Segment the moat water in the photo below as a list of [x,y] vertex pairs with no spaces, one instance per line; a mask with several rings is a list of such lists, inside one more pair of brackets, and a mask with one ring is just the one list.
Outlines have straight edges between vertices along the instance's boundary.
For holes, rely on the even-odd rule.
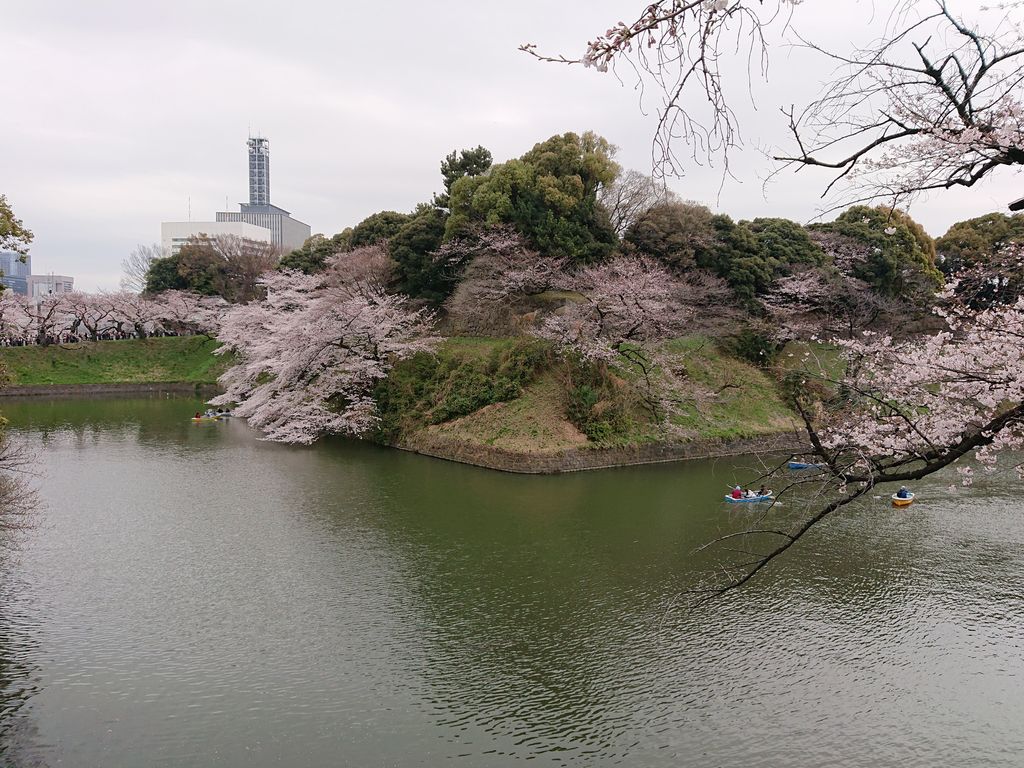
[[871,500],[823,525],[750,586],[690,612],[679,596],[716,565],[696,548],[754,513],[720,503],[726,486],[753,476],[751,458],[696,462],[544,477],[507,475],[337,439],[306,448],[263,443],[243,422],[192,424],[195,400],[155,399],[1,401],[13,436],[36,449],[40,503],[33,528],[18,535],[16,550],[0,550],[0,766],[510,766],[514,765],[751,766],[1019,766],[1024,764],[1024,521],[1015,478],[985,476],[969,491],[948,492],[951,475],[921,484],[913,507],[896,512],[882,499]]

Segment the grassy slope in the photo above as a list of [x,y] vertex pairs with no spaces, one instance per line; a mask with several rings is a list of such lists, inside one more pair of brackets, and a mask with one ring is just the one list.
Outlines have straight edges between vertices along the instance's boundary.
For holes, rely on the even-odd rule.
[[721,354],[711,342],[697,338],[686,338],[672,343],[669,349],[681,355],[681,363],[686,372],[685,381],[689,385],[684,397],[683,413],[673,421],[684,433],[698,439],[718,438],[735,439],[789,431],[799,428],[795,414],[782,400],[774,380],[762,370],[754,366]]
[[588,439],[565,417],[562,390],[552,373],[546,372],[526,387],[521,397],[512,401],[488,405],[467,416],[441,424],[427,427],[427,431],[466,443],[491,446],[519,452],[551,453],[570,448],[587,447]]
[[106,383],[156,383],[179,382],[213,383],[225,367],[226,360],[211,353],[219,344],[205,337],[195,336],[100,342],[46,347],[16,347],[0,349],[0,362],[9,374],[13,385],[64,385]]
[[[783,402],[772,378],[756,367],[721,354],[712,343],[700,338],[688,338],[674,341],[669,348],[676,355],[684,372],[685,389],[677,394],[685,404],[679,417],[674,420],[682,439],[739,439],[786,432],[799,428],[795,415]],[[552,372],[545,372],[525,388],[521,398],[508,402],[489,405],[467,416],[440,424],[424,427],[426,431],[466,443],[491,446],[516,451],[547,453],[572,448],[597,447],[565,417],[564,394]],[[499,341],[483,339],[454,339],[446,342],[446,348],[486,356]],[[616,445],[652,442],[662,438],[648,425],[637,424],[630,434],[614,441]]]

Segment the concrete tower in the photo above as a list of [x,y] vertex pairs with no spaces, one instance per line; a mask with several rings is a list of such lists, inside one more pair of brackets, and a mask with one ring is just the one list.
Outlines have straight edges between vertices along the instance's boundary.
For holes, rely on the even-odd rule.
[[266,206],[270,204],[270,177],[269,140],[261,137],[251,137],[247,140],[249,163],[249,204],[256,206]]

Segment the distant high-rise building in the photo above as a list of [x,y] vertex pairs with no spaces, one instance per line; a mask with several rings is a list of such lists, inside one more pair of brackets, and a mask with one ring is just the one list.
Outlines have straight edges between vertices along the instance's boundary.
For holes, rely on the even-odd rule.
[[216,222],[244,222],[269,229],[272,234],[272,242],[285,252],[301,247],[311,234],[311,229],[309,225],[291,217],[289,212],[270,203],[269,140],[262,137],[248,138],[249,178],[249,203],[241,203],[239,212],[216,212]]
[[249,204],[255,206],[266,206],[270,204],[270,171],[269,140],[262,137],[250,137],[247,142],[249,153]]
[[0,283],[14,292],[23,295],[28,295],[28,278],[31,273],[31,257],[26,255],[24,264],[20,259],[20,255],[10,251],[0,251],[0,271],[2,275]]

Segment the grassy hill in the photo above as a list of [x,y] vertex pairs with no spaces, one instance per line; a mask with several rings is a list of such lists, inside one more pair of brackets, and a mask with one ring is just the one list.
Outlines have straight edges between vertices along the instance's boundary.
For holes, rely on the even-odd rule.
[[[664,441],[664,434],[637,400],[629,371],[598,368],[581,369],[557,358],[545,344],[531,339],[453,338],[445,342],[434,356],[420,355],[400,363],[375,393],[382,416],[380,438],[385,442],[414,446],[434,438],[514,452],[553,453],[571,449],[634,446]],[[681,406],[673,420],[674,440],[689,441],[745,439],[790,432],[798,428],[796,417],[783,400],[773,377],[759,368],[721,353],[713,342],[698,336],[674,341],[668,346],[682,388],[673,394]]]
[[214,383],[229,361],[211,353],[220,345],[215,341],[202,336],[192,336],[77,343],[68,345],[13,347],[0,349],[0,361],[13,385],[61,385],[127,383],[164,383],[175,382]]

